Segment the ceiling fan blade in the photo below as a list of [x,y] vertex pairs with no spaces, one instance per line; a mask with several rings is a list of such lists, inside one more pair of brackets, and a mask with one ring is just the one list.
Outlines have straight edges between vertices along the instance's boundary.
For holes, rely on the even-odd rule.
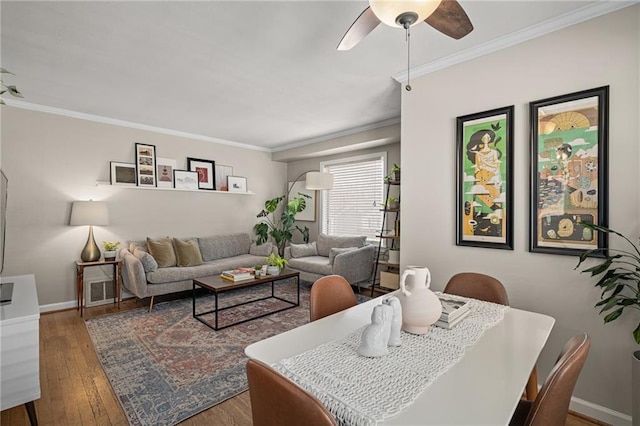
[[341,40],[336,50],[349,50],[355,46],[380,24],[380,20],[376,16],[369,6],[367,7],[354,22],[350,27]]
[[426,23],[446,35],[455,39],[459,39],[467,35],[473,30],[473,26],[468,16],[460,4],[455,0],[443,0],[438,7],[430,16],[425,19]]

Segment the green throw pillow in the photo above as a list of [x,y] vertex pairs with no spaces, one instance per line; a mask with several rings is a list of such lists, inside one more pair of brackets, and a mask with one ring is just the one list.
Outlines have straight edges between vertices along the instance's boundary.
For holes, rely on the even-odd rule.
[[148,250],[151,255],[156,261],[159,268],[170,267],[176,266],[177,262],[171,238],[167,237],[159,240],[154,240],[150,238],[146,238]]
[[177,265],[181,267],[197,266],[203,264],[203,261],[197,240],[193,239],[193,240],[184,241],[174,238],[173,242],[177,259]]

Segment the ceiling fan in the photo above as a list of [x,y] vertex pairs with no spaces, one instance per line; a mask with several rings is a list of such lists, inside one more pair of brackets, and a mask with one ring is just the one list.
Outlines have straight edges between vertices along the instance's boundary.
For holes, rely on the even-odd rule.
[[337,48],[339,50],[348,50],[354,47],[382,22],[393,27],[403,28],[407,30],[411,26],[423,21],[444,34],[455,39],[459,39],[467,35],[473,30],[473,26],[462,6],[455,0],[369,0],[369,5],[354,22],[342,38]]

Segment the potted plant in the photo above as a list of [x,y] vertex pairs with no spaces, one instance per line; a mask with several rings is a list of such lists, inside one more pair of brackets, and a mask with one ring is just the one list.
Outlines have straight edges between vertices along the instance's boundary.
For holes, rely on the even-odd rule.
[[259,278],[263,275],[262,266],[263,265],[256,265],[254,268],[254,274],[255,278]]
[[280,256],[272,252],[269,256],[265,258],[268,266],[267,269],[267,275],[278,275],[283,268],[288,264],[288,261]]
[[400,176],[401,178],[400,171],[401,171],[399,166],[395,163],[394,163],[391,169],[391,173],[390,174],[391,180],[396,182],[400,182]]
[[[605,314],[604,323],[612,322],[621,316],[627,307],[640,310],[640,247],[622,234],[609,228],[582,222],[583,226],[601,232],[618,236],[628,243],[628,249],[608,249],[600,248],[587,251],[580,256],[576,269],[586,260],[589,255],[599,252],[604,253],[604,260],[598,264],[583,270],[582,273],[589,273],[593,276],[601,276],[595,286],[602,289],[601,300],[594,306],[600,308],[600,314]],[[640,349],[633,352],[632,363],[632,399],[634,426],[640,425],[640,383]],[[635,343],[640,344],[640,321],[632,333]]]
[[104,251],[104,257],[105,261],[110,261],[115,260],[116,256],[116,251],[118,247],[120,244],[120,242],[117,242],[103,241],[102,244]]
[[308,194],[299,193],[299,195],[290,199],[284,207],[282,212],[278,218],[275,216],[280,204],[285,200],[285,195],[265,201],[265,208],[256,216],[262,220],[253,227],[256,233],[256,242],[259,246],[264,243],[271,237],[276,244],[279,254],[283,255],[285,246],[293,237],[293,232],[297,231],[301,233],[305,243],[309,243],[309,228],[305,226],[304,228],[294,225],[295,221],[295,216],[306,208],[306,199],[312,198]]
[[387,199],[386,206],[389,209],[398,209],[400,206],[400,202],[399,198],[394,196],[391,196]]
[[399,264],[400,262],[400,249],[395,247],[389,249],[388,258],[388,262],[394,264]]

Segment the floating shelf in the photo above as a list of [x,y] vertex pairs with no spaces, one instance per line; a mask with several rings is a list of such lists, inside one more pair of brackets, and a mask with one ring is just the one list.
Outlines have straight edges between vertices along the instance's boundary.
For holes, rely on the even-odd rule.
[[234,192],[211,190],[203,190],[179,189],[173,188],[151,187],[130,186],[126,185],[111,185],[110,182],[102,181],[96,181],[96,186],[107,186],[115,188],[127,189],[148,190],[159,190],[163,191],[184,192],[212,193],[220,194],[237,195],[254,195],[254,193],[250,191],[246,192]]

